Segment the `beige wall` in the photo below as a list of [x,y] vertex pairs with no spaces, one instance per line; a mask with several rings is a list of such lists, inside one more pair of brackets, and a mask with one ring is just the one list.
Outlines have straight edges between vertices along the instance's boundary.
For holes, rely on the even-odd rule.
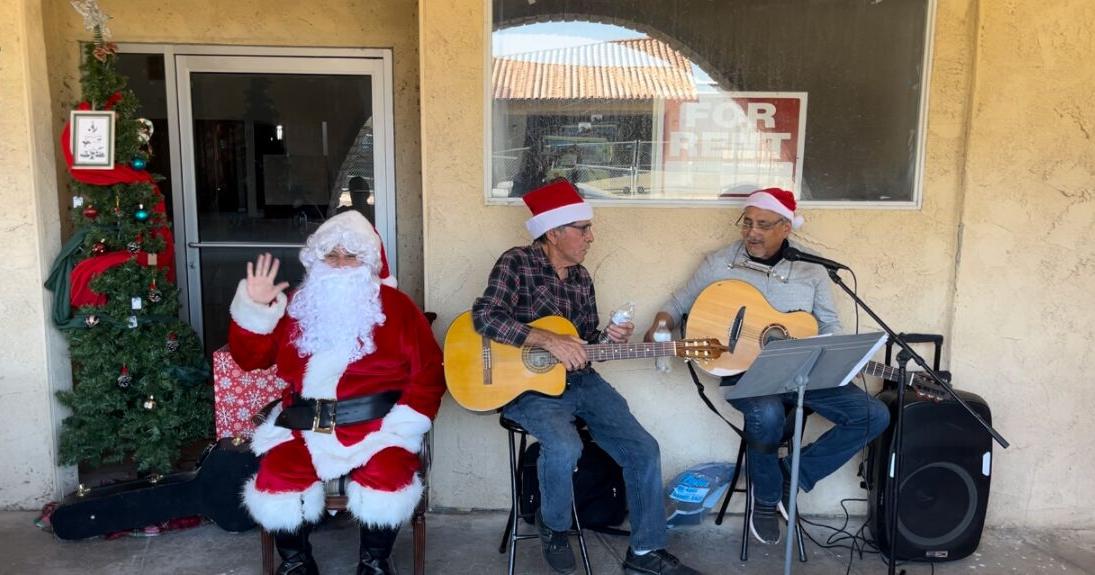
[[0,381],[3,403],[9,406],[0,425],[0,473],[0,508],[36,508],[71,487],[74,476],[72,468],[57,469],[55,436],[60,418],[54,391],[69,385],[70,377],[64,344],[57,333],[47,327],[49,311],[46,291],[42,288],[49,266],[60,245],[54,173],[53,137],[49,125],[49,98],[43,47],[43,34],[40,1],[1,0],[0,12],[8,15],[0,20],[0,103],[0,206],[0,257],[4,262],[4,280],[0,285]]
[[[128,42],[303,47],[391,48],[393,52],[397,214],[398,240],[398,277],[401,287],[417,301],[422,301],[421,197],[419,140],[417,4],[412,0],[353,1],[347,0],[320,0],[305,2],[285,0],[244,0],[229,2],[190,0],[159,2],[148,0],[128,0],[100,4],[112,18],[108,24],[115,42]],[[54,99],[54,133],[58,133],[71,103],[79,97],[78,41],[91,39],[80,17],[65,0],[51,0],[45,14],[51,91]],[[62,189],[61,200],[67,203],[69,195]]]
[[981,3],[977,47],[975,104],[971,110],[962,221],[964,231],[958,271],[951,365],[959,382],[993,400],[995,422],[1014,446],[998,453],[993,489],[993,520],[997,524],[1093,526],[1095,509],[1084,500],[1095,478],[1095,464],[1088,443],[1095,434],[1095,392],[1090,375],[1095,353],[1095,82],[1095,4],[1087,0],[1064,0],[1050,3],[985,1]]
[[[958,387],[982,393],[990,402],[1000,429],[1014,442],[1011,450],[998,450],[989,523],[1095,525],[1095,510],[1069,504],[1069,496],[1085,492],[1095,467],[1080,451],[1093,426],[1084,416],[1092,394],[1081,377],[1067,375],[1087,366],[1093,271],[1087,240],[1091,235],[1092,103],[1092,6],[1086,0],[1062,1],[1049,10],[1034,2],[939,0],[936,17],[922,210],[808,210],[800,240],[859,271],[859,294],[899,330],[945,333]],[[524,243],[524,208],[483,205],[483,93],[488,28],[483,3],[421,2],[423,154],[427,307],[440,313],[437,334],[482,291],[493,259],[508,246]],[[638,303],[638,325],[645,327],[667,293],[687,278],[705,252],[731,241],[735,210],[622,208],[597,209],[597,240],[586,262],[597,283],[600,306],[606,311],[628,300]],[[636,415],[661,442],[665,476],[707,459],[732,459],[738,441],[694,396],[684,368],[658,377],[646,362],[618,362],[599,368],[629,400]],[[504,437],[495,415],[474,415],[449,402],[438,420],[432,503],[444,507],[503,507],[508,505]],[[804,499],[807,511],[836,512],[841,497],[863,496],[850,464]],[[1033,255],[1016,243],[1031,236],[1038,238]],[[855,325],[850,305],[841,306],[846,327]],[[1029,292],[1021,306],[1007,305]],[[873,328],[864,316],[862,330]]]

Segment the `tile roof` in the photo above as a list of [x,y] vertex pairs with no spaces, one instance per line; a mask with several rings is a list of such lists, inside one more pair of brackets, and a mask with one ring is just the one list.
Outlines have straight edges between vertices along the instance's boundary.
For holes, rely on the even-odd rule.
[[653,37],[611,41],[580,46],[529,52],[494,58],[492,74],[493,95],[495,99],[539,99],[572,100],[591,99],[636,100],[662,99],[675,100],[692,100],[696,98],[696,89],[690,61],[667,44]]

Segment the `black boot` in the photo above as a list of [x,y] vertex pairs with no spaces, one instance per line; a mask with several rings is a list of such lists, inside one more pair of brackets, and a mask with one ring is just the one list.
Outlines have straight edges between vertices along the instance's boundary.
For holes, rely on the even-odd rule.
[[390,556],[399,528],[385,528],[361,526],[360,531],[360,541],[359,560],[356,575],[396,575],[397,572]]
[[310,526],[305,524],[296,532],[273,532],[277,550],[282,560],[275,575],[318,575],[319,571],[311,552],[311,547],[309,542]]

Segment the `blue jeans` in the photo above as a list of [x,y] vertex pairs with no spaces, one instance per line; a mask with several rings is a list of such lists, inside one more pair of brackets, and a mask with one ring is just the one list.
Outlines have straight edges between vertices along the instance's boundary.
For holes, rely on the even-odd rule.
[[[807,391],[804,396],[804,405],[834,423],[833,427],[811,444],[802,448],[800,456],[799,486],[805,491],[810,491],[816,483],[838,469],[889,425],[889,412],[885,405],[852,383],[840,387]],[[740,399],[728,401],[744,415],[744,431],[751,447],[747,452],[749,470],[756,502],[767,505],[775,505],[781,498],[784,473],[781,464],[789,471],[791,459],[781,462],[774,448],[781,441],[786,418],[793,419],[797,393],[775,395]]]
[[541,443],[538,473],[541,496],[541,513],[544,524],[555,531],[568,530],[571,524],[571,507],[573,499],[573,473],[583,445],[574,424],[576,415],[584,420],[593,438],[623,469],[631,528],[630,543],[633,550],[660,550],[666,546],[666,527],[662,497],[659,444],[639,423],[630,411],[625,399],[594,371],[590,369],[567,374],[567,388],[561,396],[555,398],[528,393],[503,408],[504,416],[520,424]]

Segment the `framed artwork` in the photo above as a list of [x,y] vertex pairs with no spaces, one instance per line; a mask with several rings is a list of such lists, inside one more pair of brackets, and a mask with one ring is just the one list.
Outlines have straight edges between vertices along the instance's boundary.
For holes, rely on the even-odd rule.
[[107,111],[73,110],[70,115],[71,135],[71,146],[73,154],[73,168],[88,169],[114,169],[114,143],[115,111]]

